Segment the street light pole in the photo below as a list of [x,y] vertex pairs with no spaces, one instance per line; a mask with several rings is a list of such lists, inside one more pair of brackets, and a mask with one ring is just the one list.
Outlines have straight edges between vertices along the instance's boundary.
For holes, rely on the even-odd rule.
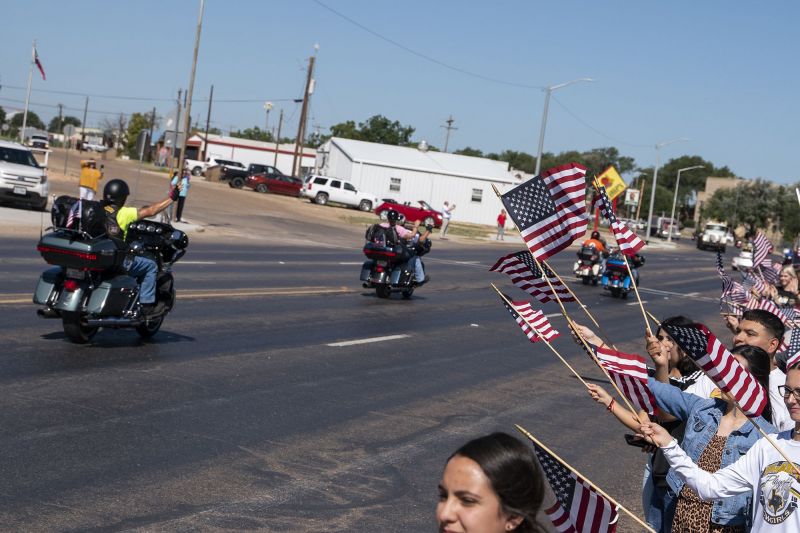
[[670,225],[668,237],[667,241],[671,243],[671,238],[673,230],[676,205],[677,198],[680,180],[680,176],[682,172],[702,168],[706,168],[702,165],[697,165],[689,167],[682,168],[677,171],[677,178],[676,180],[674,196],[671,214]]
[[264,104],[263,108],[264,108],[266,112],[265,127],[265,133],[269,131],[268,123],[270,110],[273,108],[273,103],[268,101]]
[[688,141],[688,138],[679,138],[655,144],[656,154],[656,164],[654,170],[652,187],[647,220],[645,241],[648,242],[651,235],[651,227],[654,205],[654,201],[656,193],[657,177],[660,164],[660,148],[677,142]]
[[539,174],[541,167],[541,160],[543,151],[544,139],[548,114],[549,104],[551,93],[556,90],[579,82],[591,82],[596,81],[592,78],[582,78],[547,87],[545,89],[545,97],[544,106],[540,131],[538,150],[535,171],[535,175]]

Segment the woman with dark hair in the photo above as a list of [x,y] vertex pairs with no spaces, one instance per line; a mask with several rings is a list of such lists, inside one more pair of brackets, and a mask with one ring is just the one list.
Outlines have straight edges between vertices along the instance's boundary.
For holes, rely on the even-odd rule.
[[[651,378],[647,384],[656,399],[658,406],[686,424],[684,436],[679,446],[704,470],[714,472],[731,464],[752,447],[761,435],[748,418],[735,405],[732,397],[724,393],[720,397],[705,398],[681,391],[675,387],[661,383]],[[669,488],[664,495],[662,531],[677,533],[742,533],[749,531],[751,523],[750,508],[753,493],[747,493],[715,502],[703,502],[671,468],[666,477]],[[770,357],[765,351],[757,347],[742,345],[734,348],[731,352],[742,367],[748,370],[767,391],[769,385]],[[595,400],[613,410],[615,402],[602,388],[590,385],[590,393]],[[777,432],[770,422],[771,410],[768,402],[763,414],[754,420],[766,433]],[[624,416],[626,425],[637,431],[636,424],[629,412]]]
[[517,439],[505,433],[498,432],[470,441],[457,450],[448,460],[439,486],[439,501],[436,514],[440,533],[499,533],[511,531],[523,533],[542,533],[546,530],[535,521],[544,497],[544,480],[532,449]]

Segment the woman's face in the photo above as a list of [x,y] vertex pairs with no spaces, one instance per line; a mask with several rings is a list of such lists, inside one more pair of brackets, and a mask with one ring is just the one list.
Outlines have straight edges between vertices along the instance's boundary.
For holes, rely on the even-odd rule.
[[785,287],[790,284],[794,277],[788,270],[783,270],[780,274],[779,278],[781,285],[781,286]]
[[503,533],[515,529],[521,522],[520,517],[510,517],[503,512],[498,496],[494,491],[489,480],[476,462],[463,456],[455,456],[448,461],[439,486],[439,502],[437,506],[437,519],[440,533]]
[[669,367],[672,368],[676,367],[681,359],[681,355],[679,347],[669,335],[661,329],[657,333],[657,337],[662,347],[662,353],[669,353]]

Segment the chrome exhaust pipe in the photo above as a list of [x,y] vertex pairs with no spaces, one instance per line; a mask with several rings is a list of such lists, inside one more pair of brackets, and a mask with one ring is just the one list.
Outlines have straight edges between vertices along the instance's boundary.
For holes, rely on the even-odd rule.
[[87,319],[86,322],[87,326],[92,327],[104,327],[108,328],[131,327],[135,327],[141,325],[144,321],[139,318],[130,319],[126,318],[101,318],[97,319]]
[[56,311],[52,309],[47,308],[45,309],[37,309],[37,316],[47,319],[51,319],[60,318],[60,314]]

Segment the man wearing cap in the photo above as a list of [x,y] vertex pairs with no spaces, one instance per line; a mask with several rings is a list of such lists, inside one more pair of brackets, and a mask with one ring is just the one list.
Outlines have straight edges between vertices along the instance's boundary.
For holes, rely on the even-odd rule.
[[93,160],[81,160],[81,167],[79,187],[79,195],[80,199],[89,200],[94,200],[98,186],[98,182],[102,179],[103,173],[96,168],[96,162]]

